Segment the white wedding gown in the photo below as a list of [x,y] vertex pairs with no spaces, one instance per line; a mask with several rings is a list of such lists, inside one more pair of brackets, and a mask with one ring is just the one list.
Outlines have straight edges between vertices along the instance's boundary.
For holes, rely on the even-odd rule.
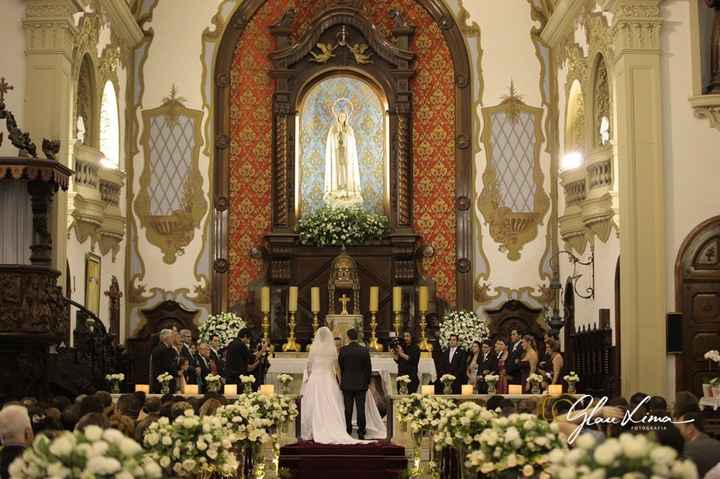
[[[346,433],[345,414],[343,396],[338,384],[336,374],[338,362],[336,349],[332,333],[326,328],[320,328],[314,340],[308,360],[307,375],[301,391],[301,438],[323,444],[361,444],[369,442],[355,439]],[[385,439],[386,435],[386,430],[371,394],[367,394],[366,405],[367,438]]]

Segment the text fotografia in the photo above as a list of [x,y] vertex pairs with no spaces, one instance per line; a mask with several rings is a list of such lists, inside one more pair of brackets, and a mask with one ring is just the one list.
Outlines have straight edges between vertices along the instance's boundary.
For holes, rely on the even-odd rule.
[[587,401],[592,401],[593,397],[589,395],[584,395],[573,403],[567,413],[566,417],[569,422],[576,422],[579,418],[581,421],[568,438],[568,443],[572,444],[585,428],[589,427],[607,425],[617,425],[621,427],[626,427],[629,425],[643,425],[650,428],[654,425],[671,423],[676,424],[683,424],[692,422],[694,420],[677,421],[673,421],[671,417],[666,415],[662,416],[656,416],[652,414],[645,414],[639,418],[639,410],[651,398],[647,396],[631,410],[627,410],[622,418],[616,417],[608,417],[602,416],[601,411],[608,401],[608,397],[601,397],[595,404],[590,407],[580,411],[576,411],[576,408]]

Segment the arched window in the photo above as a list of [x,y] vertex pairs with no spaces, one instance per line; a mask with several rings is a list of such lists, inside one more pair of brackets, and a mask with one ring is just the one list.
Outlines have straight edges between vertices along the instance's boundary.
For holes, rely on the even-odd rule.
[[76,109],[75,134],[75,139],[85,145],[92,146],[96,146],[95,142],[97,133],[94,127],[96,119],[94,112],[96,107],[94,99],[96,90],[92,62],[86,54],[82,62],[77,86]]
[[599,56],[596,66],[594,84],[594,126],[595,146],[605,146],[609,144],[612,136],[611,132],[610,113],[610,98],[608,74],[607,68],[603,57]]
[[566,124],[565,131],[565,155],[561,162],[561,170],[564,171],[582,167],[584,162],[583,157],[585,146],[584,142],[585,112],[584,97],[581,85],[579,81],[575,80],[571,86],[567,102]]
[[106,158],[103,162],[103,165],[110,168],[119,168],[119,119],[117,98],[112,82],[107,81],[104,87],[103,91],[100,116],[100,149]]

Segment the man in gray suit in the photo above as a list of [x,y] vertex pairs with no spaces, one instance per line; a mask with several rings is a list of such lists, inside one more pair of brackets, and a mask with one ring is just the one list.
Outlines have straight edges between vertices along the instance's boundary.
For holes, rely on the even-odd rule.
[[686,413],[681,417],[682,422],[678,423],[677,426],[685,441],[684,456],[692,461],[696,464],[698,471],[698,477],[702,478],[711,469],[718,464],[720,464],[720,441],[714,439],[708,436],[705,432],[705,420],[704,415],[700,410]]

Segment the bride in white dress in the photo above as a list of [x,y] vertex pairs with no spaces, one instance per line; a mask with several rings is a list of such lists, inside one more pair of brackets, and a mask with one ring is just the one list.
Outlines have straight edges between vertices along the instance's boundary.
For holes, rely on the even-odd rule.
[[[343,396],[337,381],[338,355],[333,335],[326,326],[318,329],[311,347],[307,365],[307,378],[301,390],[301,438],[324,444],[361,444],[369,442],[355,439],[346,433]],[[366,402],[367,438],[384,439],[387,431],[370,393]]]

